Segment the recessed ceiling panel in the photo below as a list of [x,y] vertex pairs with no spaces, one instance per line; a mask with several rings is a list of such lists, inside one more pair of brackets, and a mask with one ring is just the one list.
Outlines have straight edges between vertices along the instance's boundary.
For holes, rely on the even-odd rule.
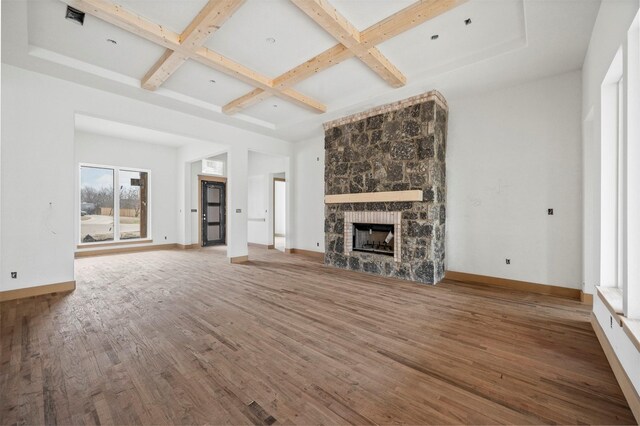
[[339,103],[345,99],[349,99],[353,96],[361,93],[365,93],[369,95],[380,93],[386,91],[393,90],[390,86],[369,68],[356,58],[352,58],[319,73],[295,86],[297,90],[318,100],[325,103],[330,107]]
[[186,28],[197,15],[203,7],[207,4],[207,0],[119,0],[114,2],[150,20],[179,34]]
[[236,79],[214,70],[195,61],[187,61],[161,86],[200,100],[222,106],[254,89],[254,87],[248,85]]
[[[58,0],[45,0],[29,3],[28,13],[29,21],[29,44],[36,46],[112,71],[137,79],[141,79],[149,69],[166,50],[163,48],[87,14],[83,26],[65,19],[66,5]],[[107,40],[114,40],[116,44]]]
[[277,126],[290,122],[302,120],[321,116],[321,115],[274,96],[261,102],[242,111],[243,114],[262,120],[273,123]]
[[365,1],[343,0],[331,0],[330,2],[336,9],[343,16],[361,32],[373,25],[383,20],[397,12],[415,3],[415,0],[369,0]]
[[[387,41],[378,46],[379,50],[408,77],[416,76],[433,69],[440,68],[472,56],[483,59],[494,54],[489,53],[489,49],[518,39],[525,40],[523,1],[505,0],[485,0],[483,1],[471,1]],[[470,24],[465,24],[467,19],[471,20]],[[434,35],[438,39],[433,40]],[[487,53],[484,58],[483,52]]]
[[335,45],[336,41],[288,0],[248,0],[206,43],[207,47],[237,62],[271,78],[275,77],[304,62],[314,56]]

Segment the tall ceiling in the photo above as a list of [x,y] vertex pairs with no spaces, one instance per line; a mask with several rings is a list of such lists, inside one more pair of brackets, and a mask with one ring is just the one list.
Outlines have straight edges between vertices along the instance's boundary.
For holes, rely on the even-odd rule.
[[[355,56],[291,86],[293,90],[324,105],[327,112],[320,113],[278,97],[271,96],[232,115],[222,112],[224,106],[255,89],[253,85],[189,59],[155,91],[144,90],[139,83],[167,49],[87,13],[83,27],[65,19],[66,4],[59,0],[2,0],[2,58],[5,62],[217,121],[293,141],[321,134],[321,123],[377,105],[436,89],[449,98],[472,95],[500,87],[581,68],[599,5],[599,0],[472,0],[377,45],[380,53],[406,77],[406,84],[398,89],[392,86]],[[205,47],[261,75],[273,79],[336,45],[337,40],[290,0],[247,0],[203,43]],[[182,33],[206,4],[208,0],[117,0],[122,7],[178,34]],[[327,0],[359,32],[416,3],[412,0]]]

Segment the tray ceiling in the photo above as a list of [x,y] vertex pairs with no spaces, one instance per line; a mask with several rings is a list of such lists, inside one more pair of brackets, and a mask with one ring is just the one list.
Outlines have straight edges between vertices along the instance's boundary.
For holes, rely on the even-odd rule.
[[[406,78],[406,86],[399,89],[393,87],[357,57],[347,59],[292,86],[293,90],[324,105],[327,112],[322,114],[275,96],[271,96],[231,117],[224,117],[221,108],[258,87],[189,59],[169,77],[152,96],[161,103],[170,98],[173,106],[183,103],[200,108],[202,116],[288,139],[296,138],[300,128],[319,128],[321,123],[361,108],[437,88],[429,85],[450,73],[458,73],[465,68],[509,53],[528,50],[533,34],[539,38],[563,35],[571,40],[566,47],[568,58],[563,66],[566,71],[581,66],[574,58],[583,58],[599,2],[588,0],[527,1],[523,0],[472,0],[380,44],[376,47]],[[290,0],[246,0],[233,13],[204,43],[205,47],[272,80],[337,44],[337,40]],[[65,64],[70,69],[67,78],[72,80],[74,64],[78,61],[127,77],[129,82],[142,79],[164,53],[166,48],[88,14],[83,27],[64,19],[66,4],[59,0],[27,0],[28,47],[51,52],[58,58],[76,59]],[[206,0],[118,0],[123,7],[178,34],[183,31],[206,4]],[[330,4],[359,32],[415,3],[408,0],[330,0]],[[559,14],[556,20],[546,20],[552,25],[564,22],[565,28],[548,27],[535,13],[555,11]],[[13,10],[3,1],[3,33],[6,13]],[[135,98],[139,87],[128,89]],[[554,68],[549,60],[539,65]],[[472,20],[471,25],[464,25],[467,18]],[[440,35],[436,41],[430,38],[435,34]],[[88,72],[86,67],[75,72]],[[539,54],[531,49],[530,55]],[[550,51],[557,47],[547,46]]]

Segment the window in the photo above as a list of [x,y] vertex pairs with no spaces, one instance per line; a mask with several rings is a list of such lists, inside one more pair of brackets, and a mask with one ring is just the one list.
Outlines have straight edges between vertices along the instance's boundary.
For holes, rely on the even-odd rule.
[[615,189],[617,197],[616,202],[617,217],[616,220],[616,237],[617,241],[616,254],[617,261],[616,270],[616,287],[623,289],[625,281],[624,276],[624,244],[625,240],[624,235],[625,231],[624,220],[624,210],[625,205],[624,188],[625,161],[624,154],[624,94],[623,90],[624,86],[624,77],[621,77],[616,84],[616,134],[615,146],[617,157],[616,167],[617,175]]
[[601,182],[600,287],[608,287],[607,292],[621,302],[620,310],[627,319],[640,321],[640,267],[637,260],[640,254],[640,166],[640,125],[637,119],[640,113],[640,15],[637,15],[628,33],[627,40],[619,49],[606,75],[601,88]]
[[224,161],[204,159],[202,161],[202,173],[207,174],[220,176],[224,176]]
[[145,171],[105,166],[81,165],[80,170],[80,244],[141,239],[149,238],[148,231],[149,218],[148,213],[148,180],[149,172]]
[[624,228],[624,193],[623,189],[624,175],[624,160],[623,156],[624,140],[624,107],[623,50],[619,49],[603,82],[601,90],[601,133],[601,221],[600,286],[622,288],[624,267],[622,262],[623,258]]

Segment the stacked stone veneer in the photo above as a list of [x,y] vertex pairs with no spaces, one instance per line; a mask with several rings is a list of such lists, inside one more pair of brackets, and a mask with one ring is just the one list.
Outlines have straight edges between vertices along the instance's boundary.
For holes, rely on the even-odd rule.
[[[446,175],[445,160],[448,108],[443,96],[436,91],[325,124],[325,195],[410,190],[423,190],[423,202],[390,202],[325,204],[325,263],[330,266],[432,284],[438,282],[444,277],[446,200]],[[345,212],[396,212],[393,222],[399,221],[400,231],[395,237],[402,239],[395,245],[401,249],[395,257],[351,251],[350,241],[352,229],[345,229],[345,223],[351,224],[352,213],[345,216]]]

